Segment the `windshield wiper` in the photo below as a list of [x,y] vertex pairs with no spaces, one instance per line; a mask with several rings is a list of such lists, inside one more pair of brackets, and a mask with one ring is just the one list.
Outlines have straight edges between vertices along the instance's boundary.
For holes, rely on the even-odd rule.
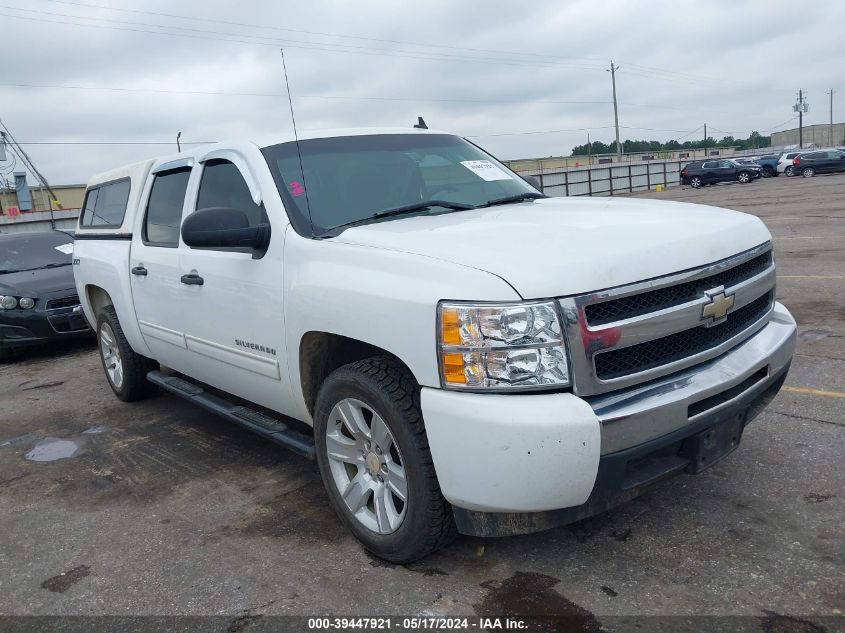
[[55,268],[59,267],[70,266],[72,262],[65,262],[61,263],[55,262],[51,262],[51,263],[41,266],[24,269],[0,269],[0,274],[7,274],[23,272],[28,272],[38,270]]
[[532,192],[527,192],[518,194],[499,199],[491,200],[484,204],[478,206],[477,208],[489,207],[520,202],[527,200],[539,199],[549,197],[543,194]]
[[405,205],[377,212],[367,217],[341,224],[331,228],[322,235],[325,236],[335,235],[337,230],[371,222],[371,221],[388,217],[397,216],[415,212],[437,206],[455,210],[470,210],[476,208],[474,205],[463,203],[440,200],[431,200],[422,202]]

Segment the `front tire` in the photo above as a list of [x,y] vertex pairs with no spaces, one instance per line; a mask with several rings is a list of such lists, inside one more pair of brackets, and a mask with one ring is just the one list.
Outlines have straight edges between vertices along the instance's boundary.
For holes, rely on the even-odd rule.
[[322,478],[334,510],[367,550],[388,561],[402,564],[415,561],[445,546],[456,534],[452,509],[441,493],[429,449],[420,406],[420,388],[407,368],[393,358],[380,357],[362,360],[342,367],[330,374],[320,389],[316,403],[314,428],[317,460]]
[[762,177],[767,178],[768,178],[772,177],[776,175],[776,172],[769,166],[765,166],[762,171]]
[[703,181],[701,177],[697,176],[693,176],[690,180],[690,186],[697,189],[703,186]]
[[752,176],[750,172],[744,171],[740,171],[737,176],[737,181],[742,184],[746,184],[752,181]]
[[158,364],[153,360],[136,353],[131,347],[125,337],[113,306],[106,306],[100,313],[97,320],[97,338],[101,361],[108,383],[117,397],[126,402],[138,400],[148,396],[154,391],[154,386],[145,378],[148,372],[158,368]]
[[806,167],[801,171],[802,177],[807,178],[809,178],[814,177],[815,173],[816,173],[814,168],[810,167]]

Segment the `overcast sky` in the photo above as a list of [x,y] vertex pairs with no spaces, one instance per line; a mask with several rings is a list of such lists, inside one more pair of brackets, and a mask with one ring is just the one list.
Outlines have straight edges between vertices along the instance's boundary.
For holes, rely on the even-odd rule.
[[[422,114],[431,126],[468,136],[502,159],[569,154],[573,146],[586,142],[588,127],[594,140],[613,140],[609,59],[622,66],[617,75],[621,137],[664,140],[701,138],[705,121],[711,136],[747,136],[752,129],[765,133],[797,126],[791,109],[798,88],[806,89],[811,109],[805,124],[828,122],[829,90],[834,88],[834,119],[844,119],[845,3],[835,0],[812,2],[709,0],[705,2],[596,0],[543,2],[387,1],[381,2],[222,0],[3,0],[0,5],[4,58],[0,82],[0,116],[20,142],[167,142],[173,145],[25,145],[38,167],[53,184],[85,182],[94,173],[135,160],[175,151],[175,135],[181,130],[184,143],[290,132],[291,125],[278,46],[284,46],[299,129],[411,124]],[[11,84],[97,88],[75,89],[19,87]]]

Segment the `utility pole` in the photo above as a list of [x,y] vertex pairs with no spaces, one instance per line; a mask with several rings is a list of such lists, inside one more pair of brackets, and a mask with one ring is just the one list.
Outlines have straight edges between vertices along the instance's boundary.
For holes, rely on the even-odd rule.
[[799,149],[803,149],[803,91],[799,88]]
[[830,98],[830,108],[829,131],[829,141],[828,145],[832,148],[834,144],[833,141],[833,98],[834,90],[832,89],[828,91]]
[[612,82],[613,98],[614,115],[617,151],[617,158],[621,163],[622,149],[620,141],[618,114],[617,92],[616,91],[615,72],[621,67],[613,65],[615,64],[611,59],[610,69],[607,71],[611,73]]
[[587,135],[588,155],[588,165],[592,165],[591,154],[591,145],[590,134],[588,131]]
[[708,124],[704,123],[704,140],[703,145],[704,149],[704,153],[705,159],[707,156],[707,125]]
[[806,103],[804,94],[802,89],[799,89],[797,103],[793,106],[793,110],[799,113],[799,149],[803,149],[803,114],[809,110],[809,104]]

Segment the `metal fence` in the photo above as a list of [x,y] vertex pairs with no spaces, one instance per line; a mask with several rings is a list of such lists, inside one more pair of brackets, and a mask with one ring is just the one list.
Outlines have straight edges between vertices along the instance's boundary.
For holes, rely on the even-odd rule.
[[595,165],[591,167],[562,169],[558,171],[522,172],[523,175],[532,175],[539,179],[543,193],[552,197],[567,196],[608,196],[654,189],[658,185],[665,187],[680,185],[680,169],[690,161],[651,162],[641,164]]

